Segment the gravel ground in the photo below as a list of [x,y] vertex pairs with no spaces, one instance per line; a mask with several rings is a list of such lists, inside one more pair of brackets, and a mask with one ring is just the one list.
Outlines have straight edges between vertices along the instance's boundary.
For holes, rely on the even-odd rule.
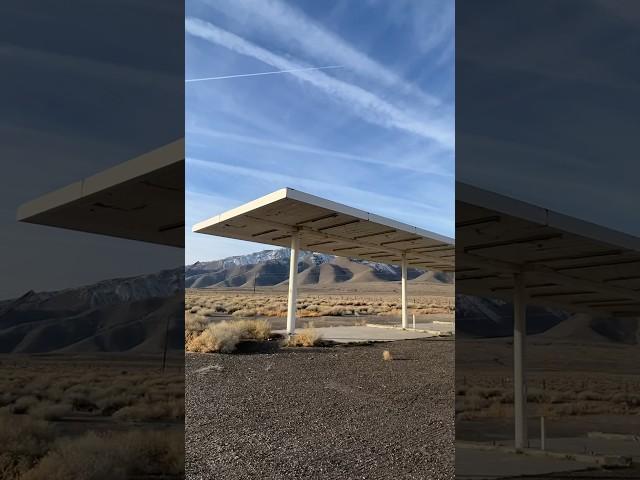
[[[454,341],[422,339],[361,346],[282,350],[276,353],[236,355],[186,354],[186,475],[190,479],[454,479]],[[390,350],[395,360],[388,362],[382,361],[383,350]]]

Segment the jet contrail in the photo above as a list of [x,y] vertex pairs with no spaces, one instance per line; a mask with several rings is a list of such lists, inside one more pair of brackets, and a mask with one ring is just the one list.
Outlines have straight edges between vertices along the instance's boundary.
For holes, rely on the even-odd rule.
[[195,82],[213,80],[217,80],[234,78],[267,75],[296,72],[317,70],[342,68],[342,66],[335,65],[335,66],[312,67],[308,68],[300,68],[294,69],[273,71],[253,73],[222,76],[192,79],[186,79],[184,83]]

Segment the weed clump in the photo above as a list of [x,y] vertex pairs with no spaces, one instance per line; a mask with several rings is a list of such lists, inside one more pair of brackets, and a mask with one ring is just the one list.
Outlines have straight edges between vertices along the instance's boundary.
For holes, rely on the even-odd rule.
[[186,349],[193,352],[214,353],[214,352],[225,353],[230,353],[235,351],[238,343],[244,339],[254,339],[260,341],[266,341],[271,335],[271,328],[269,322],[265,320],[242,320],[238,321],[225,321],[218,323],[208,325],[198,334],[186,339]]
[[308,328],[299,331],[299,332],[289,337],[288,341],[286,342],[286,346],[293,347],[310,347],[317,346],[321,345],[322,341],[322,335],[313,328]]

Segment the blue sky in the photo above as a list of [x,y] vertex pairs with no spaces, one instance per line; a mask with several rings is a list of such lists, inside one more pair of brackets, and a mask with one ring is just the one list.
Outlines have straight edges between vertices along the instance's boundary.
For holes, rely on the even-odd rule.
[[191,79],[334,65],[342,68],[186,83],[187,192],[186,197],[186,262],[215,259],[269,248],[260,245],[190,233],[192,224],[285,186],[315,194],[450,236],[454,236],[454,6],[449,0],[427,1],[397,1],[327,2],[270,0],[190,0],[186,8],[186,79]]
[[[3,153],[3,183],[0,192],[0,270],[5,273],[0,284],[0,299],[14,298],[30,290],[45,291],[90,284],[108,278],[132,276],[178,266],[182,263],[182,250],[16,221],[16,210],[21,204],[166,144],[183,136],[183,45],[178,40],[183,36],[182,7],[179,2],[136,0],[126,3],[127,13],[123,14],[123,2],[102,2],[100,7],[81,0],[65,2],[65,15],[56,15],[56,5],[42,2],[36,10],[25,2],[12,3],[4,8],[3,39],[0,57],[3,67],[0,79],[0,90],[5,93],[0,111],[0,143]],[[154,25],[153,29],[139,28],[143,25]]]

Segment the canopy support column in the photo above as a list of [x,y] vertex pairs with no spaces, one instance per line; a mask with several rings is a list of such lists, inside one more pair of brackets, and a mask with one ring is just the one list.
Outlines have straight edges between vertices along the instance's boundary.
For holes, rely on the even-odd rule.
[[300,237],[299,232],[293,232],[291,239],[290,266],[288,293],[287,327],[287,333],[291,335],[295,334],[297,302],[297,287],[298,267],[299,249]]
[[402,269],[401,292],[402,316],[402,328],[407,330],[408,326],[407,298],[407,268],[408,270],[407,262],[406,253],[402,253],[402,263],[401,265]]
[[527,447],[527,428],[526,413],[527,391],[525,368],[526,324],[526,294],[524,273],[516,273],[514,276],[514,333],[513,338],[514,360],[514,409],[515,431],[515,449],[521,449]]

